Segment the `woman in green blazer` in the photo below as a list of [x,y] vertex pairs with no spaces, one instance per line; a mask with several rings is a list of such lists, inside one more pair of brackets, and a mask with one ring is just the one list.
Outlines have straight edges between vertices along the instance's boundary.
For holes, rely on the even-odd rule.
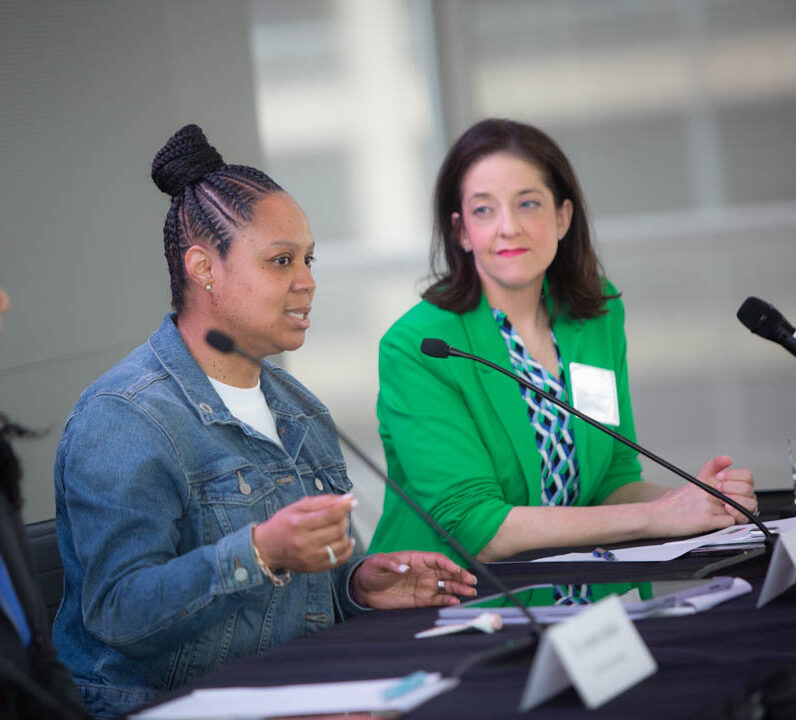
[[[534,548],[593,545],[651,537],[680,536],[725,527],[744,520],[736,511],[691,485],[672,490],[643,481],[636,453],[590,426],[526,392],[495,371],[462,358],[436,359],[421,354],[420,343],[425,337],[439,337],[456,348],[478,355],[555,391],[559,397],[618,430],[624,437],[635,439],[627,372],[623,305],[615,288],[600,275],[600,266],[592,246],[585,203],[576,177],[565,155],[549,137],[533,127],[505,120],[485,120],[469,129],[452,147],[439,173],[435,193],[436,253],[443,266],[420,302],[393,325],[380,342],[378,418],[390,475],[480,560],[495,560]],[[382,552],[405,547],[443,552],[460,561],[456,554],[388,489],[370,550]],[[721,455],[708,461],[698,475],[754,511],[757,506],[750,470],[730,468],[731,459]]]

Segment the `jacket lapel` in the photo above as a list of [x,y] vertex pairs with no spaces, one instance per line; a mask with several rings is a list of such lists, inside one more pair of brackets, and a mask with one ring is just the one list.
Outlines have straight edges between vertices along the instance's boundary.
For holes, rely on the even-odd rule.
[[[581,356],[578,349],[580,340],[579,336],[583,328],[583,321],[573,318],[567,314],[561,312],[553,321],[553,329],[559,349],[565,380],[567,395],[566,402],[571,405],[573,396],[571,382],[570,362]],[[589,428],[585,423],[576,417],[572,417],[572,424],[579,469],[581,473],[581,480],[584,469],[588,464],[589,441],[590,437]],[[552,301],[546,292],[548,313],[552,317]],[[582,492],[578,498],[583,497]]]
[[[501,422],[501,428],[495,428],[495,432],[502,431],[509,437],[522,468],[528,487],[528,500],[531,505],[540,505],[541,498],[539,457],[535,442],[535,433],[531,427],[526,404],[522,398],[519,386],[498,372],[478,363],[476,375],[487,398]],[[504,368],[513,374],[513,369],[507,348],[484,294],[476,309],[461,316],[470,347],[466,349]],[[577,348],[583,325],[581,321],[561,312],[554,318],[553,327],[558,345],[565,377],[568,402],[572,399],[569,364],[578,355]],[[573,418],[573,428],[578,457],[584,459],[588,457],[589,447],[588,427],[577,418]],[[543,290],[547,305],[548,316],[553,317],[553,306],[545,277]]]
[[[501,428],[494,428],[495,432],[504,432],[509,438],[521,465],[528,488],[529,504],[538,504],[540,500],[540,484],[539,458],[527,410],[527,405],[522,398],[519,385],[491,368],[478,363],[476,375],[486,396],[501,424]],[[484,294],[476,310],[461,315],[466,334],[470,345],[469,352],[479,355],[514,374],[507,347]]]

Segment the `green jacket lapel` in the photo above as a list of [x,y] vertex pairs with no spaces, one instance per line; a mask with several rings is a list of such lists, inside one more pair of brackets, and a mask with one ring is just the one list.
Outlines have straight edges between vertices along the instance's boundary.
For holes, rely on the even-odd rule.
[[[494,429],[494,434],[504,433],[509,437],[522,469],[528,488],[529,504],[538,504],[540,500],[540,486],[539,457],[535,445],[535,438],[528,418],[527,405],[522,398],[519,386],[500,373],[478,363],[476,375],[480,388],[502,424]],[[476,310],[461,315],[470,347],[468,351],[481,356],[514,374],[506,345],[484,294]]]
[[[554,318],[552,326],[558,346],[565,379],[568,404],[572,404],[572,394],[570,366],[570,362],[582,355],[579,350],[580,334],[584,326],[583,321],[573,318],[567,314],[561,312]],[[577,418],[572,417],[572,424],[576,451],[582,479],[584,470],[588,465],[590,435],[588,426]],[[548,316],[553,317],[553,311],[552,300],[546,292]]]

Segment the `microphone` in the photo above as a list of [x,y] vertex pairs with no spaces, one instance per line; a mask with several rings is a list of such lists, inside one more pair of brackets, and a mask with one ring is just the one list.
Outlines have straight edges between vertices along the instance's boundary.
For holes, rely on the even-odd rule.
[[[528,609],[498,577],[468,551],[429,514],[417,503],[342,431],[326,416],[321,416],[321,421],[371,470],[405,502],[442,538],[473,567],[477,569],[498,591],[506,595],[520,610],[529,622],[533,638],[537,641],[542,631],[541,627]],[[210,346],[224,354],[235,353],[264,369],[274,378],[303,406],[305,410],[309,409],[306,400],[297,394],[284,380],[276,374],[261,360],[238,347],[230,337],[222,332],[214,329],[207,332],[205,339]]]
[[796,329],[783,316],[778,310],[768,303],[756,297],[750,296],[742,304],[737,312],[737,317],[743,325],[753,333],[781,345],[792,354],[796,356]]
[[451,347],[447,343],[440,339],[434,338],[424,338],[421,343],[421,352],[431,357],[440,358],[447,358],[451,353]]
[[564,402],[555,396],[537,387],[523,378],[481,357],[455,349],[441,339],[425,338],[421,343],[421,352],[431,357],[444,358],[451,356],[469,359],[487,366],[505,375],[531,391],[589,424],[676,474],[740,512],[761,530],[765,538],[766,549],[771,554],[776,537],[760,520],[742,505],[718,490],[694,477],[674,465]]

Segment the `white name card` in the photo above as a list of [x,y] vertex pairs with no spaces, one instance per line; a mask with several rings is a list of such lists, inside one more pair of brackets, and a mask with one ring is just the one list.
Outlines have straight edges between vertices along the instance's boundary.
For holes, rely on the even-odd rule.
[[796,583],[796,528],[778,537],[759,597],[756,605],[758,609]]
[[536,707],[573,684],[588,709],[596,708],[657,671],[657,665],[617,597],[611,596],[578,613],[575,617],[549,629],[543,633],[519,707],[519,711],[527,711]]

